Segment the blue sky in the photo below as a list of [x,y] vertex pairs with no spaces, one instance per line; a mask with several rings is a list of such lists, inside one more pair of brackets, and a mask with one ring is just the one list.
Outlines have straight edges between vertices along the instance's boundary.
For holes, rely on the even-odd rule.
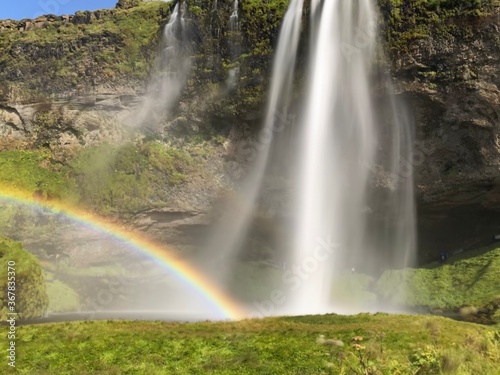
[[116,4],[118,0],[0,0],[0,19],[12,19],[19,20],[25,18],[34,18],[40,15],[47,14],[54,14],[58,15],[67,14],[72,14],[79,10],[93,10],[107,8],[113,8]]

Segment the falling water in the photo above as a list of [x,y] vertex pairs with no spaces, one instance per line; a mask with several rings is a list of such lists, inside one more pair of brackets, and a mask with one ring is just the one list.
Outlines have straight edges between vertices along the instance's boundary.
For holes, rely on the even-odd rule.
[[141,126],[145,125],[149,126],[154,125],[161,121],[170,111],[179,97],[186,83],[187,77],[191,68],[190,49],[190,34],[187,20],[185,19],[186,9],[185,3],[178,2],[175,6],[168,22],[164,29],[161,44],[161,51],[157,57],[155,69],[149,84],[147,93],[143,100],[142,104],[137,112],[130,121],[136,126]]
[[[339,285],[358,274],[375,275],[388,268],[407,266],[415,247],[412,167],[410,161],[412,138],[408,119],[394,95],[390,80],[375,69],[375,55],[377,51],[377,15],[371,0],[345,1],[344,0],[311,1],[310,51],[302,106],[292,100],[304,0],[292,0],[283,22],[275,55],[272,76],[263,128],[257,141],[248,143],[243,151],[250,154],[253,166],[242,186],[237,207],[226,207],[226,214],[215,232],[208,254],[220,256],[228,266],[224,269],[218,261],[211,273],[226,286],[238,279],[236,260],[249,238],[249,227],[264,191],[266,178],[276,176],[288,180],[290,197],[286,214],[276,218],[288,234],[280,261],[279,276],[266,285],[265,300],[253,302],[260,315],[387,310],[371,300],[365,305],[338,296]],[[299,119],[297,124],[283,124],[283,119],[288,119],[290,106]],[[250,289],[262,281],[255,277],[244,284]],[[271,301],[277,290],[281,303]],[[289,125],[292,131],[281,131]]]
[[230,30],[233,31],[237,31],[239,28],[239,17],[238,10],[239,2],[238,0],[234,0],[233,9],[233,10],[230,17]]
[[[229,206],[215,231],[206,253],[213,257],[231,263],[235,260],[247,233],[258,199],[267,163],[270,148],[274,131],[282,124],[277,124],[277,113],[282,118],[286,118],[287,110],[290,106],[291,93],[301,26],[301,20],[303,4],[303,0],[292,0],[283,21],[279,37],[280,41],[274,59],[270,89],[263,129],[256,139],[244,145],[244,152],[247,156],[247,161],[252,161],[253,165],[251,171],[241,185],[241,190],[239,194],[242,198],[237,206]],[[217,265],[207,270],[219,281],[225,281],[230,275],[232,267],[228,267],[225,272]]]
[[[345,270],[372,272],[393,266],[402,266],[412,252],[414,239],[412,175],[400,178],[399,160],[407,158],[411,143],[407,123],[399,116],[397,106],[393,105],[389,121],[393,129],[383,129],[384,125],[378,123],[371,90],[371,68],[376,47],[376,14],[370,0],[349,1],[331,0],[326,2],[313,4],[312,21],[316,22],[310,64],[307,95],[302,123],[298,167],[294,180],[297,187],[292,265],[301,271],[300,285],[291,298],[288,313],[314,313],[332,311],[349,311],[349,306],[342,305],[332,297],[332,287],[338,274]],[[375,190],[372,180],[385,175],[390,175],[388,185]],[[372,218],[375,207],[383,219]]]
[[[231,58],[232,61],[237,61],[240,55],[241,49],[241,34],[239,31],[239,15],[238,11],[239,1],[235,0],[233,4],[233,9],[229,21],[229,32],[230,30],[229,38]],[[235,63],[235,66],[229,70],[228,77],[226,83],[229,90],[233,90],[236,86],[239,78],[239,74],[240,68],[238,63]]]

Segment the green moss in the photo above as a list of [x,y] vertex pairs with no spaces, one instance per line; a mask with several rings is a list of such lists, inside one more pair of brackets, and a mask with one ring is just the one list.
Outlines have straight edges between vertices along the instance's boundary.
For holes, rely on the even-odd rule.
[[75,290],[63,283],[58,280],[47,283],[47,292],[49,300],[48,311],[52,313],[58,313],[65,312],[78,311],[80,307],[79,297]]
[[415,40],[427,38],[431,36],[435,38],[452,38],[456,36],[466,37],[463,27],[457,28],[455,21],[469,17],[476,18],[494,14],[496,8],[499,4],[498,0],[420,0],[413,2],[398,0],[377,0],[386,26],[382,28],[387,42],[387,47],[395,56],[408,52],[408,45]]
[[[169,201],[168,191],[170,187],[186,182],[189,174],[197,168],[191,157],[186,151],[154,141],[140,144],[129,143],[121,145],[104,144],[93,148],[84,149],[64,165],[55,163],[47,150],[28,151],[21,150],[0,152],[0,187],[18,190],[33,194],[34,198],[44,200],[53,199],[79,205],[103,214],[128,213],[144,208],[164,204]],[[15,228],[11,224],[16,218],[28,222],[32,213],[24,212],[20,208],[11,207],[0,213],[0,223],[4,223],[5,231],[10,227],[15,233]]]
[[[44,315],[47,309],[49,301],[47,296],[45,283],[40,264],[37,258],[24,250],[21,244],[12,241],[4,237],[0,236],[0,320],[5,321],[8,317],[7,313],[13,311],[18,313],[20,319],[27,319],[40,317]],[[11,299],[12,295],[8,295],[9,288],[13,288],[15,306],[12,311],[8,303]]]
[[70,173],[75,180],[80,199],[80,204],[104,214],[133,212],[148,207],[163,204],[168,201],[168,187],[182,183],[187,179],[187,173],[192,170],[192,162],[190,157],[185,151],[172,147],[168,147],[158,142],[148,142],[141,145],[136,145],[131,143],[119,146],[106,144],[97,147],[83,150],[69,165]]
[[69,201],[74,201],[76,197],[74,193],[69,186],[66,175],[52,164],[52,159],[49,151],[44,150],[30,151],[18,150],[16,151],[6,151],[0,152],[0,185],[5,188],[12,188],[35,194],[40,198],[57,199],[63,199]]
[[[449,310],[455,310],[463,306],[474,306],[480,308],[487,306],[497,300],[500,293],[500,248],[485,248],[466,254],[461,257],[452,257],[444,264],[433,264],[426,268],[415,269],[386,271],[378,281],[376,285],[376,291],[385,301],[395,304],[411,306],[416,306],[420,305]],[[494,310],[500,308],[500,306],[491,306]]]

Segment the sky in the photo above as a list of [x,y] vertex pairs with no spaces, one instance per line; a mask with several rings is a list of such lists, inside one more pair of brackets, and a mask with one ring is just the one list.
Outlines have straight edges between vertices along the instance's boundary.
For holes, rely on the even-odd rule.
[[48,14],[54,14],[58,15],[67,14],[73,14],[78,10],[92,10],[108,8],[113,8],[116,4],[118,0],[0,0],[0,19],[9,19],[20,20],[24,18],[35,18],[41,15]]

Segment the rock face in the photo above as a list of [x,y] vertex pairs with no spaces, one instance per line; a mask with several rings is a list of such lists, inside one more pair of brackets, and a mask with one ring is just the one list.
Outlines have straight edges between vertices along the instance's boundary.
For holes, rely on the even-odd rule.
[[135,216],[132,223],[133,227],[150,237],[166,243],[174,243],[179,247],[196,245],[206,232],[207,227],[210,223],[209,216],[205,211],[188,210],[188,211],[175,210],[170,208],[154,209],[142,212]]
[[493,14],[481,17],[456,17],[445,31],[436,31],[428,37],[414,40],[407,44],[406,50],[395,54],[393,64],[393,70],[400,94],[408,104],[415,125],[416,141],[413,161],[419,205],[420,248],[430,249],[439,247],[449,251],[489,244],[492,235],[500,231],[500,39],[498,31],[500,27],[499,11],[497,7]]
[[66,99],[39,103],[23,104],[0,105],[0,147],[4,149],[10,148],[15,145],[21,145],[25,147],[48,147],[55,152],[63,148],[76,150],[82,147],[94,146],[104,142],[117,143],[125,139],[123,126],[119,125],[119,118],[127,115],[130,107],[134,101],[127,95],[123,102],[120,95],[96,95],[81,97],[70,97]]
[[415,121],[418,142],[414,162],[418,171],[417,179],[420,192],[424,201],[433,201],[447,192],[465,189],[471,183],[493,183],[500,171],[499,145],[500,133],[500,38],[498,32],[500,25],[498,15],[479,19],[465,20],[467,27],[474,27],[474,31],[464,36],[462,30],[446,35],[446,38],[427,38],[414,41],[408,46],[411,53],[395,57],[395,75],[401,91],[412,111]]
[[[390,58],[388,62],[397,87],[397,95],[404,99],[414,123],[416,139],[414,158],[409,162],[414,166],[420,212],[421,243],[425,246],[436,241],[452,248],[467,240],[487,238],[497,225],[500,230],[500,179],[500,11],[497,3],[488,0],[482,3],[442,1],[439,6],[402,1],[380,0],[382,37]],[[23,141],[33,146],[66,147],[85,147],[107,140],[119,142],[124,132],[121,122],[139,101],[155,54],[158,38],[174,3],[119,0],[117,9],[94,12],[82,12],[72,16],[45,16],[32,20],[0,22],[0,49],[6,51],[0,57],[0,133],[4,143]],[[238,144],[258,129],[269,75],[269,63],[285,8],[281,1],[256,2],[242,1],[240,5],[240,29],[237,35],[231,34],[228,23],[233,1],[219,1],[215,11],[211,0],[201,0],[190,6],[189,15],[194,25],[192,75],[175,112],[167,122],[165,131],[178,138],[193,136],[208,129],[225,137],[225,153],[219,154],[218,163],[241,162]],[[183,229],[204,225],[206,218],[200,210],[170,208],[139,214],[135,225],[162,238],[174,232],[181,237]],[[467,211],[488,212],[489,224],[480,229],[468,230]],[[458,212],[464,213],[456,243],[447,240],[457,227],[450,218]],[[238,66],[237,89],[226,86],[231,69]],[[234,59],[229,40],[238,42],[240,55]],[[51,127],[44,119],[44,113],[57,120]]]
[[3,138],[24,138],[26,135],[26,130],[24,125],[24,121],[19,112],[14,108],[7,106],[0,106],[0,136]]

